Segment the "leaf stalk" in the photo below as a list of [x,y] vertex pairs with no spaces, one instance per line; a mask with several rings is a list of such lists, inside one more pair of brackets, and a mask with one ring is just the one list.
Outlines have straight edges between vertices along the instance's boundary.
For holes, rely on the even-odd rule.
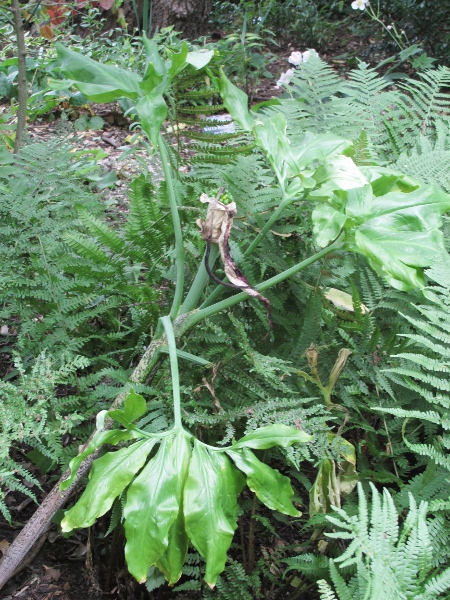
[[174,423],[174,427],[181,429],[182,427],[181,412],[181,401],[180,392],[179,375],[177,354],[175,337],[170,316],[165,316],[160,319],[163,325],[166,336],[167,344],[169,351],[169,357],[171,370],[171,374],[173,393]]

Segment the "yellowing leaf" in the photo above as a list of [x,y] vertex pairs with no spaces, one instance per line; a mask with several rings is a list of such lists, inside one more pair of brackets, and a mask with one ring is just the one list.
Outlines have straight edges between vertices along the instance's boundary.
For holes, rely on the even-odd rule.
[[[352,296],[349,294],[340,290],[333,288],[328,288],[324,293],[325,298],[331,302],[336,307],[350,312],[354,312],[354,308]],[[371,311],[363,304],[361,304],[361,310],[362,314],[366,314]]]

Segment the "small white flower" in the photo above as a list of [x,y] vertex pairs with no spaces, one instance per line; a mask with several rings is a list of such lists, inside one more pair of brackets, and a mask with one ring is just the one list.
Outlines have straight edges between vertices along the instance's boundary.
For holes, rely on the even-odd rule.
[[303,62],[307,62],[311,56],[313,56],[318,57],[318,53],[313,49],[309,49],[303,53]]
[[292,69],[287,69],[289,70],[284,73],[282,73],[278,81],[277,82],[276,87],[280,87],[280,86],[289,84],[292,76],[294,75],[294,70]]
[[387,25],[387,29],[389,30],[393,29],[393,26],[391,25]]
[[298,65],[304,60],[302,56],[302,53],[298,51],[293,51],[289,57],[288,62],[295,66],[300,66]]
[[364,10],[366,9],[366,6],[369,2],[369,0],[354,0],[351,5],[352,8],[356,10],[358,9],[363,11]]

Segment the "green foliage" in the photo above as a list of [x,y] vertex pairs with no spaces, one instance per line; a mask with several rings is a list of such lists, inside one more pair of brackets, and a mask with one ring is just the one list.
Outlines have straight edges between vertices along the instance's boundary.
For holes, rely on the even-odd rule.
[[[358,167],[345,153],[348,149],[348,142],[328,134],[306,135],[294,145],[289,143],[285,133],[287,124],[283,115],[278,112],[256,122],[248,110],[246,96],[222,75],[220,87],[225,104],[235,120],[247,131],[253,131],[257,145],[261,147],[277,175],[283,195],[282,208],[301,196],[319,202],[312,212],[313,230],[319,247],[329,247],[334,243],[366,256],[371,266],[393,286],[405,290],[423,286],[423,279],[417,267],[430,266],[435,255],[444,249],[442,235],[435,226],[440,227],[440,216],[450,208],[449,197],[435,189],[423,187],[399,174],[379,167]],[[327,76],[322,76],[317,90],[310,84],[313,91],[309,106],[321,108],[311,113],[316,123],[324,119],[325,113],[321,114],[325,92]],[[311,56],[310,62],[321,70],[326,69],[317,58]],[[319,166],[314,163],[315,152],[320,152],[322,160]],[[435,82],[435,77],[427,76],[429,81]],[[419,214],[429,216],[425,221]]]
[[[450,96],[447,91],[450,71],[445,67],[423,71],[418,79],[403,81],[395,91],[390,88],[390,81],[379,75],[376,70],[362,62],[350,73],[348,81],[340,79],[328,65],[316,56],[311,56],[309,60],[301,63],[292,80],[292,91],[295,99],[282,102],[280,108],[287,117],[288,129],[298,134],[299,127],[318,132],[332,131],[341,136],[356,140],[363,130],[368,137],[368,150],[375,153],[371,160],[394,162],[403,152],[405,156],[415,155],[415,147],[425,135],[431,144],[435,144],[440,131],[447,126],[446,108],[450,105]],[[434,160],[427,160],[426,165],[435,165]],[[433,183],[440,185],[440,179],[434,179]]]
[[[446,256],[442,256],[439,264],[432,267],[427,273],[431,283],[425,293],[427,303],[416,305],[414,315],[402,315],[412,327],[412,332],[403,334],[410,342],[403,352],[394,356],[399,362],[387,371],[387,376],[397,383],[406,388],[413,394],[408,404],[401,407],[383,408],[379,410],[407,419],[403,425],[404,442],[409,449],[421,456],[426,456],[436,463],[450,470],[450,464],[448,455],[449,435],[448,410],[450,403],[448,380],[446,374],[448,370],[449,342],[448,322],[450,281],[448,274],[448,261]],[[427,423],[427,441],[410,440],[407,431],[418,420],[422,425]]]
[[231,559],[227,565],[226,570],[223,575],[219,577],[216,588],[214,592],[206,591],[204,598],[208,600],[215,598],[222,600],[235,600],[239,598],[243,600],[252,600],[262,598],[261,581],[259,576],[256,571],[250,575],[246,573],[244,569],[240,563]]
[[[350,544],[337,559],[337,545],[330,541],[326,551],[335,558],[331,571],[336,593],[321,582],[321,594],[361,597],[385,576],[404,594],[439,594],[447,583],[429,573],[445,562],[448,527],[446,487],[447,464],[445,363],[447,285],[437,281],[424,292],[425,270],[445,248],[440,219],[449,206],[445,170],[432,170],[425,157],[416,173],[413,162],[430,150],[446,154],[447,70],[427,71],[419,83],[407,82],[394,92],[376,72],[361,64],[345,82],[314,55],[296,71],[291,97],[249,112],[247,95],[211,67],[207,76],[199,69],[212,58],[209,52],[192,55],[185,44],[160,53],[154,41],[144,40],[146,67],[131,74],[60,47],[64,75],[94,100],[129,100],[151,145],[143,142],[148,152],[160,151],[166,180],[157,189],[143,174],[131,184],[129,216],[110,224],[93,198],[65,204],[58,216],[40,211],[56,204],[39,188],[21,191],[27,166],[15,182],[12,166],[2,179],[5,195],[16,185],[27,219],[4,209],[9,256],[14,260],[13,243],[23,250],[16,269],[23,274],[20,286],[5,272],[7,345],[15,341],[32,365],[38,351],[47,347],[89,357],[89,372],[78,373],[76,402],[88,399],[94,413],[119,391],[129,391],[130,368],[141,358],[132,376],[134,392],[119,395],[113,410],[99,412],[96,431],[86,449],[72,460],[68,488],[82,460],[105,445],[113,447],[95,461],[86,491],[63,519],[63,529],[90,526],[111,509],[111,529],[125,517],[126,557],[131,573],[151,590],[161,585],[162,573],[172,585],[184,573],[187,579],[177,589],[201,593],[200,577],[217,586],[219,597],[255,597],[276,593],[283,563],[302,572],[296,595],[326,576],[327,558],[318,555],[314,542],[305,540],[310,530],[321,537],[331,504],[346,506],[333,523],[344,527]],[[181,159],[167,149],[158,130],[167,113],[178,136],[181,124],[198,124],[199,114],[215,115],[220,107],[218,89],[238,131],[221,138],[198,130],[192,172],[175,177]],[[199,196],[223,185],[236,207],[235,219],[222,220],[220,248],[193,224],[197,217],[206,217]],[[358,520],[351,491],[358,477],[400,489],[397,495],[374,496],[371,520],[361,494]],[[433,502],[434,517],[427,524],[424,505],[411,504],[402,534],[398,533],[398,512],[407,507],[409,491],[417,499]],[[215,283],[229,275],[231,261],[250,283],[233,289]],[[305,502],[310,491],[310,519],[300,531],[298,506]],[[267,293],[273,326],[251,291]],[[243,545],[231,544],[239,515]],[[114,418],[123,428],[107,429],[105,418]],[[288,558],[301,545],[306,552],[296,559]],[[386,281],[410,292],[402,294],[387,287]],[[340,573],[336,565],[354,561]],[[409,176],[398,170],[409,163]],[[189,554],[189,539],[198,553]]]
[[114,358],[117,348],[111,350],[111,340],[124,341],[121,351],[132,355],[139,337],[138,326],[144,327],[154,319],[156,292],[146,283],[160,276],[160,262],[171,237],[170,223],[165,220],[156,195],[153,204],[149,201],[153,196],[151,184],[143,177],[133,182],[130,200],[130,216],[124,239],[101,219],[104,211],[98,199],[83,183],[84,160],[74,161],[70,147],[59,141],[28,145],[17,158],[13,167],[8,165],[3,169],[4,178],[0,191],[1,232],[4,260],[0,269],[2,286],[0,318],[8,328],[7,340],[15,345],[28,361],[45,348],[59,349],[94,357],[97,364],[116,364]]
[[439,6],[432,0],[393,0],[389,2],[380,2],[380,6],[387,22],[394,22],[399,30],[405,30],[405,39],[413,40],[424,48],[428,54],[436,59],[442,64],[450,65],[450,56],[448,46],[448,34],[438,25],[450,17],[450,9],[446,3]]
[[30,370],[26,371],[20,359],[16,356],[14,364],[18,374],[14,382],[0,381],[0,470],[1,476],[0,499],[0,511],[10,522],[11,516],[4,497],[11,491],[19,491],[36,501],[36,497],[31,488],[41,486],[31,471],[23,467],[16,457],[18,452],[24,452],[24,448],[28,446],[35,449],[35,456],[46,457],[50,465],[65,464],[68,453],[63,440],[67,433],[78,434],[77,425],[90,416],[93,407],[82,403],[77,397],[60,395],[57,390],[60,384],[70,385],[75,383],[75,372],[88,366],[89,362],[86,358],[79,356],[62,355],[57,359],[44,351],[38,357]]
[[[328,521],[341,531],[326,534],[330,538],[350,540],[347,549],[337,558],[330,561],[330,576],[338,596],[333,593],[330,586],[324,581],[318,582],[322,600],[335,599],[348,600],[364,598],[381,600],[393,597],[418,600],[430,600],[441,597],[450,587],[450,568],[436,572],[433,568],[433,547],[428,524],[426,519],[427,503],[422,501],[418,507],[413,495],[409,496],[409,510],[401,529],[399,525],[399,517],[392,498],[386,488],[381,496],[372,484],[372,502],[370,516],[363,488],[359,484],[359,498],[358,515],[350,516],[342,509],[335,509],[337,516],[327,516]],[[343,568],[352,566],[357,570],[347,584],[337,567]]]
[[[7,358],[15,348],[21,353],[24,367],[12,366],[2,389],[4,401],[2,469],[5,473],[1,491],[18,489],[29,496],[31,492],[19,482],[32,476],[11,456],[25,444],[50,459],[50,465],[64,467],[74,450],[63,438],[69,432],[78,443],[87,436],[89,424],[81,425],[128,381],[128,364],[142,351],[146,333],[158,315],[157,293],[149,283],[161,280],[172,236],[172,228],[164,213],[164,189],[155,190],[143,175],[131,184],[129,219],[121,235],[103,221],[104,210],[99,200],[84,183],[89,164],[60,139],[54,141],[26,146],[11,165],[6,153],[0,189],[2,253],[5,259],[0,267],[1,293],[2,353]],[[143,425],[148,430],[158,431],[168,425],[164,411],[155,407],[153,414]],[[54,388],[63,383],[66,391],[55,396]],[[39,378],[36,371],[42,372],[42,383],[34,385]]]
[[[215,448],[202,443],[177,425],[172,430],[159,434],[148,434],[131,423],[146,412],[146,403],[142,397],[132,392],[126,398],[123,409],[105,412],[99,415],[96,434],[81,457],[77,457],[70,463],[71,474],[61,487],[68,487],[82,458],[91,454],[103,443],[111,444],[132,437],[138,441],[117,451],[108,453],[93,462],[89,484],[79,501],[66,514],[62,522],[63,531],[89,526],[110,509],[115,499],[128,487],[124,511],[126,539],[125,555],[130,572],[142,583],[146,580],[149,568],[155,565],[172,585],[181,577],[189,540],[206,561],[205,580],[212,588],[225,565],[226,555],[231,543],[235,529],[238,509],[237,498],[246,483],[268,508],[293,516],[299,516],[299,512],[292,504],[293,491],[289,479],[259,460],[250,449],[265,449],[275,446],[285,447],[309,441],[310,436],[296,429],[281,425],[274,425],[254,430],[229,447]],[[128,430],[103,430],[105,414],[124,425]],[[144,467],[146,461],[156,443],[160,443],[159,450]]]
[[287,0],[281,3],[268,0],[257,2],[246,0],[238,3],[232,2],[213,2],[211,20],[213,25],[220,30],[235,31],[241,27],[245,17],[249,29],[254,30],[263,25],[271,30],[284,45],[297,42],[307,47],[324,44],[331,36],[330,30],[335,31],[332,20],[333,13],[337,13],[338,2],[320,2],[309,0]]

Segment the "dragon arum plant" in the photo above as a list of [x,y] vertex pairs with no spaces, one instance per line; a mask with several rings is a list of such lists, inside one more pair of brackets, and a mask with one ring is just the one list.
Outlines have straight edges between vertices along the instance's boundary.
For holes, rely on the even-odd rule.
[[[372,266],[393,286],[404,290],[423,286],[422,269],[444,250],[440,216],[450,209],[450,196],[430,186],[420,184],[395,171],[374,166],[360,168],[352,160],[352,143],[331,134],[304,133],[303,138],[292,145],[286,133],[286,118],[272,106],[268,114],[248,110],[248,98],[222,74],[218,77],[211,73],[231,116],[245,132],[254,137],[257,146],[273,167],[283,199],[268,217],[265,225],[242,253],[248,258],[287,207],[300,202],[316,203],[312,213],[313,229],[320,251],[251,288],[243,277],[235,277],[234,288],[238,292],[222,300],[216,300],[224,288],[219,286],[204,298],[211,267],[218,257],[220,244],[227,244],[231,232],[233,211],[222,209],[221,230],[215,238],[210,225],[216,216],[210,213],[220,207],[219,197],[214,202],[208,201],[210,210],[203,229],[203,238],[208,246],[187,294],[185,294],[185,249],[178,207],[181,206],[160,128],[168,113],[164,97],[173,79],[183,68],[204,68],[212,53],[190,53],[185,43],[166,61],[159,56],[157,45],[143,36],[146,62],[144,77],[108,65],[98,63],[59,45],[60,69],[68,79],[53,85],[66,87],[74,85],[91,100],[103,103],[125,98],[133,103],[141,127],[151,143],[145,146],[153,153],[157,148],[161,156],[173,226],[176,279],[170,314],[160,319],[153,339],[130,378],[131,384],[144,383],[159,365],[161,352],[169,351],[174,399],[174,425],[169,431],[152,435],[133,423],[146,413],[145,399],[133,392],[119,395],[110,410],[98,414],[96,430],[83,452],[72,461],[70,475],[60,488],[69,490],[78,480],[83,461],[104,445],[126,444],[94,461],[87,488],[75,506],[66,513],[62,525],[64,531],[89,526],[112,506],[114,499],[122,495],[125,508],[126,557],[130,571],[139,581],[145,581],[150,565],[157,565],[171,584],[179,579],[189,539],[206,561],[206,581],[212,586],[225,565],[226,555],[236,527],[237,499],[245,483],[268,508],[293,516],[300,514],[292,503],[293,493],[289,479],[260,461],[252,451],[307,442],[311,438],[303,431],[280,424],[257,429],[225,449],[206,445],[182,427],[177,356],[197,358],[176,350],[175,339],[205,319],[236,305],[251,295],[261,300],[261,293],[303,270],[328,254],[346,250],[364,255]],[[13,569],[15,563],[5,556],[3,570]],[[29,530],[20,534],[29,548]],[[224,262],[229,250],[224,246],[220,249]],[[114,420],[124,427],[111,429]]]
[[[91,454],[101,445],[133,440],[129,446],[106,454],[93,463],[89,484],[77,504],[66,513],[61,525],[64,532],[81,527],[87,527],[110,509],[114,500],[127,489],[124,510],[126,543],[125,554],[130,573],[140,582],[145,582],[150,567],[156,565],[171,585],[180,578],[188,547],[189,540],[206,561],[205,581],[212,587],[225,566],[226,558],[237,524],[238,496],[246,484],[268,508],[295,517],[301,514],[292,503],[293,492],[289,479],[259,460],[252,451],[307,442],[313,439],[307,433],[279,423],[255,430],[227,448],[210,446],[193,437],[182,425],[176,346],[170,317],[162,318],[168,344],[172,375],[174,414],[174,428],[161,434],[149,434],[131,423],[146,413],[146,403],[143,397],[131,391],[125,401],[123,409],[99,413],[96,432],[87,448],[71,462],[72,476],[62,484],[63,489],[70,485],[77,467],[84,458]],[[106,415],[120,423],[125,429],[103,430]],[[148,458],[158,443],[159,449],[146,464]]]

